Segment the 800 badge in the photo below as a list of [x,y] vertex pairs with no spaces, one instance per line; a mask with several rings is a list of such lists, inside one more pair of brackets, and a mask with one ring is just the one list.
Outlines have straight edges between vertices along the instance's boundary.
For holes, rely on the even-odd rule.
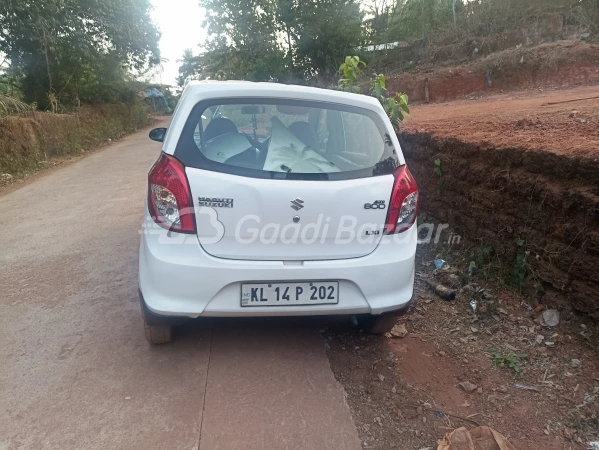
[[377,200],[372,203],[365,203],[364,205],[364,209],[385,209],[386,207],[385,200]]

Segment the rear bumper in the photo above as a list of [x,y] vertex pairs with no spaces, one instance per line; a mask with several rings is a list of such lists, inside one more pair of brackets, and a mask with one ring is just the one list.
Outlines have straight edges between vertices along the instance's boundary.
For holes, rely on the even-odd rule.
[[[414,260],[416,248],[416,224],[411,229],[404,232],[402,242],[393,242],[393,236],[385,236],[375,251],[365,257],[337,260],[305,261],[301,263],[288,263],[281,261],[257,261],[222,259],[211,256],[203,250],[196,239],[174,233],[169,237],[164,234],[142,234],[139,257],[139,287],[147,307],[156,314],[168,316],[186,316],[190,317],[207,316],[223,317],[232,316],[279,316],[381,313],[406,308],[412,298],[414,279]],[[241,283],[261,281],[290,281],[294,280],[339,280],[339,303],[335,305],[312,305],[269,307],[241,307]],[[184,238],[186,243],[176,244]]]

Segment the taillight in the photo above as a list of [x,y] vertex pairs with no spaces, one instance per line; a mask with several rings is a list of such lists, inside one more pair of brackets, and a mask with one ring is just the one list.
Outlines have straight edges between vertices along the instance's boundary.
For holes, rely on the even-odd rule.
[[162,153],[160,157],[149,172],[148,179],[148,207],[153,220],[162,227],[173,231],[184,233],[196,233],[195,220],[193,216],[193,204],[188,182],[183,164],[172,156]]
[[395,179],[386,221],[385,233],[389,234],[402,232],[410,228],[416,220],[419,196],[417,184],[406,165],[403,165],[394,172]]

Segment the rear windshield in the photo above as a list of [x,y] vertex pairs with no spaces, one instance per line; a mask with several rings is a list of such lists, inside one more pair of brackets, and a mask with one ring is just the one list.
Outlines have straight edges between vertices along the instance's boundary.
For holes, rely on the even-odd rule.
[[396,152],[384,125],[378,115],[368,110],[329,103],[276,99],[249,99],[245,98],[201,102],[195,106],[186,123],[174,155],[187,166],[203,169],[260,178],[301,179],[321,180],[359,178],[392,173],[398,165]]

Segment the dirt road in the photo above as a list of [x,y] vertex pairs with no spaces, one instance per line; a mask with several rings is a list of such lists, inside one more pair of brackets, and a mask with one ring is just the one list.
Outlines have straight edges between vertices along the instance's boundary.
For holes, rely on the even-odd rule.
[[0,322],[0,449],[265,449],[358,449],[361,445],[341,388],[332,375],[317,322],[281,320],[198,322],[185,327],[173,345],[151,348],[144,339],[137,294],[137,254],[146,174],[160,147],[150,141],[145,130],[71,165],[58,169],[0,198]]
[[500,148],[520,148],[526,150],[543,150],[575,157],[596,157],[599,152],[599,86],[586,86],[565,90],[525,91],[502,94],[479,98],[473,95],[471,100],[463,100],[446,103],[423,105],[417,105],[411,108],[411,118],[407,120],[403,129],[409,133],[420,132],[431,133],[436,136],[457,138],[462,141],[482,144]]

